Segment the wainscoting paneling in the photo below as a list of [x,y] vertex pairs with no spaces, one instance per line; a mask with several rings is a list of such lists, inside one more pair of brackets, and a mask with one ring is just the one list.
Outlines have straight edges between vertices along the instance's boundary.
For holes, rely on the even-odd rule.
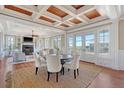
[[82,54],[81,59],[83,61],[94,63],[96,63],[97,59],[96,61],[96,55],[94,54]]
[[119,50],[118,57],[119,69],[120,70],[124,70],[124,50]]
[[97,57],[97,61],[96,64],[99,65],[106,67],[112,68],[112,58],[107,57],[109,58],[105,57],[107,58],[103,57]]

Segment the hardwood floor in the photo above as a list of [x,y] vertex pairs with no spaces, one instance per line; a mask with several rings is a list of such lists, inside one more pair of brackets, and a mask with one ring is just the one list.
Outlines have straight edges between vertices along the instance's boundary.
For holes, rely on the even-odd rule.
[[[124,88],[124,71],[119,71],[110,69],[108,68],[102,67],[100,67],[104,69],[96,76],[96,77],[91,83],[88,87],[91,88],[114,88],[112,87],[119,88]],[[0,62],[0,78],[1,84],[0,82],[0,87],[4,87],[4,79],[5,81],[4,75],[5,77],[4,73],[5,69],[4,71],[5,67],[5,62]],[[31,62],[27,62],[27,63],[14,64],[13,66],[13,70],[14,70],[27,67],[34,65],[35,64]],[[81,64],[96,65],[94,64],[83,62],[81,62]]]
[[26,63],[14,64],[13,66],[13,70],[19,69],[32,66],[33,65],[35,65],[31,62],[28,62]]
[[124,88],[124,71],[118,71],[105,68],[106,69],[102,69],[104,70],[94,79],[96,80],[93,80],[91,84],[88,86],[91,88]]
[[6,64],[6,61],[4,60],[5,61],[1,60],[0,61],[0,87],[3,88],[5,87],[5,74],[6,70],[5,72],[6,66],[5,68]]

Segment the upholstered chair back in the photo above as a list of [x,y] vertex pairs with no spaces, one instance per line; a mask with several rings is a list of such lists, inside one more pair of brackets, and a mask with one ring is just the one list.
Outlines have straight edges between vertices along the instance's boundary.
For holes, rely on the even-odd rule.
[[40,54],[34,53],[35,66],[38,67],[45,66],[46,63],[44,58],[41,56],[38,55]]
[[58,55],[47,55],[46,58],[47,68],[48,72],[59,72],[61,69],[61,64],[60,59]]
[[73,54],[73,59],[71,64],[71,68],[74,69],[78,69],[79,67],[80,56],[75,54],[74,56]]

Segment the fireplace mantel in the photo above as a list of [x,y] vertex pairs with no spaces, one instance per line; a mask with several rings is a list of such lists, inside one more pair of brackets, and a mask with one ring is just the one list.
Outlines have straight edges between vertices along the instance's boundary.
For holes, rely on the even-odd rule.
[[22,45],[34,45],[34,43],[32,42],[23,42]]

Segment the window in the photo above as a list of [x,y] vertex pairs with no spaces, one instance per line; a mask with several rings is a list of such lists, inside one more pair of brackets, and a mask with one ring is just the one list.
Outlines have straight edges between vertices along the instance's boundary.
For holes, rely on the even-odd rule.
[[73,46],[73,37],[68,37],[68,48],[72,48]]
[[61,36],[58,36],[54,37],[54,48],[59,48],[61,51]]
[[54,38],[54,48],[58,48],[58,43],[57,45],[58,41],[56,37],[54,37]]
[[45,48],[44,40],[45,39],[41,38],[39,40],[39,47],[42,48],[40,49]]
[[88,52],[94,52],[94,42],[95,38],[94,34],[89,34],[85,36],[85,51]]
[[6,48],[10,50],[14,49],[14,37],[12,36],[6,36]]
[[82,47],[82,36],[76,36],[76,47]]
[[68,39],[68,49],[67,51],[70,55],[72,53],[74,46],[74,37],[72,36],[70,36],[66,39]]
[[48,38],[46,39],[45,40],[45,48],[49,48],[49,38]]
[[61,36],[59,36],[58,39],[58,47],[61,51]]
[[109,51],[109,32],[105,30],[99,33],[99,53],[108,53]]

